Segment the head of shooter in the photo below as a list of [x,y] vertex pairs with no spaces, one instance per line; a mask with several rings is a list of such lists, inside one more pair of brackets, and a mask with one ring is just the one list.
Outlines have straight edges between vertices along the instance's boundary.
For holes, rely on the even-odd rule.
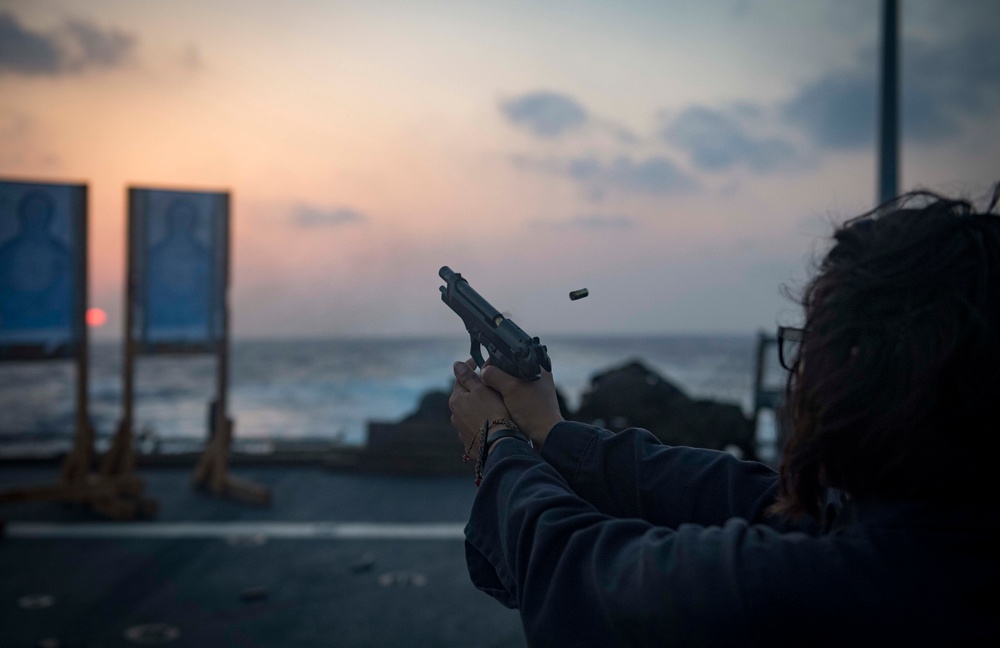
[[996,212],[1000,183],[982,211],[969,201],[949,199],[930,192],[914,192],[845,223],[833,234],[833,244],[800,297],[805,316],[804,336],[788,381],[786,407],[791,428],[781,465],[781,495],[773,510],[792,517],[819,514],[820,500],[828,486],[843,490],[854,500],[904,501],[949,506],[994,500],[997,492],[996,457],[990,452],[1000,431],[1000,214]]

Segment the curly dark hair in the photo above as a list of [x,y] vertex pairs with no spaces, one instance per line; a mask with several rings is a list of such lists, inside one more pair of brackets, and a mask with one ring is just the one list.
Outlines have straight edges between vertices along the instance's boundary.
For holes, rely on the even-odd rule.
[[802,296],[806,332],[785,392],[791,428],[780,469],[781,493],[772,511],[792,517],[819,514],[820,498],[828,486],[840,489],[857,499],[906,500],[944,502],[996,497],[992,450],[1000,430],[1000,218],[995,211],[1000,197],[1000,182],[981,213],[970,201],[947,198],[925,190],[909,193],[845,223],[833,235],[834,242]]

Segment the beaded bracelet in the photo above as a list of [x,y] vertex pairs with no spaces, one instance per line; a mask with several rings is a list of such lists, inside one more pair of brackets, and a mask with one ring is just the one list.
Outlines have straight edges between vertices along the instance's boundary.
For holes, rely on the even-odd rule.
[[470,453],[472,448],[476,441],[482,433],[482,430],[478,430],[463,453],[462,458],[463,463],[466,463],[472,459]]

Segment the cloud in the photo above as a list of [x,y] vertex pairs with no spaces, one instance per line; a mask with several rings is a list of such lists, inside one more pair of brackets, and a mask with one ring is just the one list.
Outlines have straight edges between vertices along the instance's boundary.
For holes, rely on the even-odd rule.
[[[799,157],[795,147],[787,141],[776,137],[759,138],[750,136],[736,120],[719,111],[700,106],[693,106],[685,110],[664,129],[662,137],[687,152],[695,166],[703,170],[714,171],[725,170],[737,165],[743,165],[755,171],[768,171],[787,167]],[[748,106],[741,106],[738,112],[746,112]]]
[[653,156],[645,159],[635,160],[628,156],[618,156],[610,162],[605,162],[595,156],[586,156],[570,159],[550,158],[537,158],[520,154],[510,157],[512,165],[521,171],[540,172],[568,178],[576,182],[590,199],[596,202],[602,200],[607,192],[652,195],[663,195],[683,193],[696,189],[700,186],[697,180],[685,173],[670,160],[662,156]]
[[36,32],[22,25],[12,13],[1,13],[0,18],[0,75],[5,73],[26,76],[55,76],[79,73],[91,69],[108,69],[118,67],[129,61],[135,50],[136,39],[133,35],[114,29],[104,30],[84,20],[68,20],[60,30],[50,33]]
[[908,55],[904,49],[902,77],[902,115],[905,134],[919,141],[932,141],[955,132],[960,118],[995,113],[1000,105],[1000,50],[997,46],[995,34],[976,33],[968,35],[955,42],[933,46],[917,41],[908,42],[902,45],[910,50]]
[[[932,43],[910,39],[901,44],[900,98],[901,106],[901,131],[904,139],[924,143],[936,142],[956,133],[963,119],[993,113],[1000,104],[1000,50],[995,45],[995,38],[986,33],[966,35],[948,42]],[[781,110],[789,121],[799,126],[819,145],[837,150],[872,146],[875,136],[878,96],[877,58],[870,52],[861,52],[857,66],[851,69],[833,71],[804,86]]]
[[914,25],[917,30],[929,30],[939,34],[946,34],[950,37],[964,37],[980,30],[985,26],[994,26],[1000,22],[1000,5],[994,0],[964,0],[960,3],[935,2],[907,3],[903,18],[905,26]]
[[569,161],[564,168],[566,174],[594,194],[599,195],[606,191],[660,195],[688,192],[697,187],[698,183],[680,169],[670,160],[662,156],[655,156],[636,161],[627,156],[619,156],[609,163],[604,163],[594,156],[577,158]]
[[614,142],[618,144],[629,145],[639,144],[642,142],[641,138],[628,128],[608,119],[591,119],[590,122],[596,126],[603,132],[611,137]]
[[632,217],[620,214],[589,213],[576,215],[563,219],[538,219],[528,222],[529,227],[540,227],[564,230],[571,229],[586,231],[598,231],[602,232],[621,231],[632,229],[638,225],[638,221]]
[[863,71],[830,73],[805,86],[797,95],[782,108],[783,115],[794,124],[800,127],[819,145],[830,148],[857,148],[870,145],[874,138],[876,101],[874,76]]
[[0,72],[10,72],[27,75],[38,74],[57,74],[62,66],[62,52],[56,43],[48,37],[24,29],[11,14],[0,14]]
[[526,128],[535,135],[545,138],[556,138],[566,133],[580,128],[588,122],[589,116],[581,104],[568,95],[547,91],[540,91],[526,94],[501,103],[500,110],[509,122],[516,126]]
[[322,209],[300,204],[292,210],[292,220],[294,224],[303,227],[313,227],[336,226],[363,222],[368,220],[367,215],[357,210],[346,207],[341,207],[330,209]]
[[132,53],[135,43],[135,37],[124,32],[112,29],[105,31],[89,23],[79,20],[72,20],[67,23],[66,28],[70,41],[75,44],[77,50],[76,55],[70,58],[69,65],[81,70],[89,67],[104,68],[111,68],[119,66],[126,62]]
[[567,224],[571,226],[588,229],[611,230],[628,229],[633,227],[637,224],[634,219],[630,217],[622,215],[588,214],[583,214],[572,217]]

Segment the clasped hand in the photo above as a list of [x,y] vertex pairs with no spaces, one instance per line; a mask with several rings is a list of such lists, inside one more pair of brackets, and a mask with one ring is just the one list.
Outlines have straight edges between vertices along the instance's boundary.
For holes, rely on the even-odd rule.
[[530,437],[536,447],[541,448],[552,427],[562,420],[551,372],[543,370],[539,380],[529,382],[518,379],[487,363],[480,376],[475,372],[476,364],[470,359],[464,362],[456,362],[453,367],[456,379],[449,401],[449,406],[452,412],[451,423],[458,433],[464,447],[473,446],[469,452],[475,457],[478,449],[477,431],[481,430],[484,422],[504,418],[511,418],[522,431]]

